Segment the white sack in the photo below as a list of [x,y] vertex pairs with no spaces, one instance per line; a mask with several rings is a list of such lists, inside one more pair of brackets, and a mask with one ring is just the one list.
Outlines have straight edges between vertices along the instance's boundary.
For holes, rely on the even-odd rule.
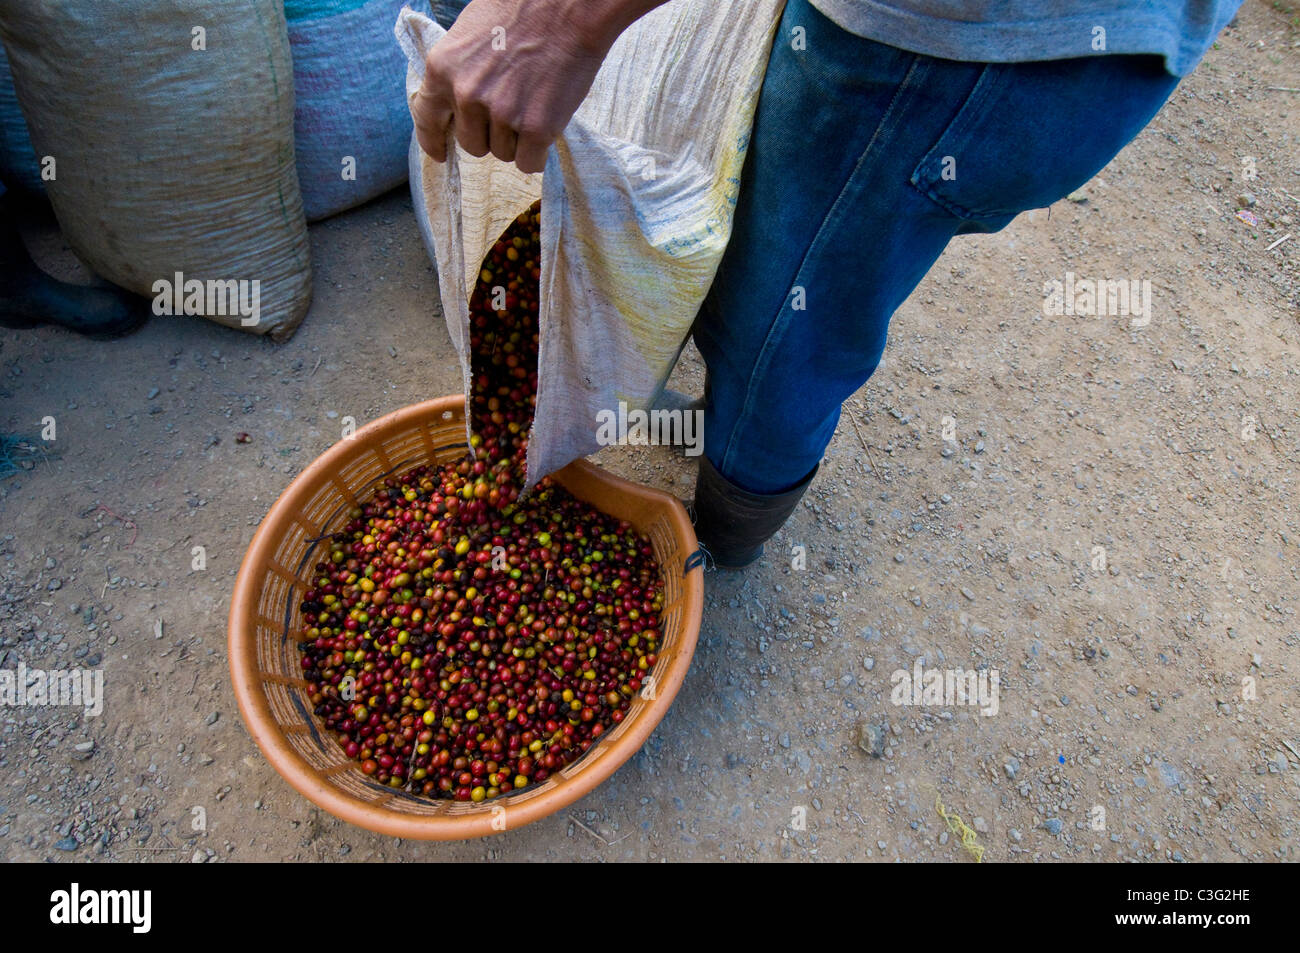
[[[630,408],[648,408],[666,382],[717,268],[728,240],[753,116],[783,0],[673,0],[637,21],[613,46],[582,105],[550,152],[544,174],[526,175],[492,157],[474,158],[458,148],[447,164],[435,163],[411,142],[411,186],[419,225],[437,265],[445,319],[461,360],[468,394],[468,301],[483,257],[511,221],[540,196],[542,200],[539,387],[528,458],[528,485],[577,458],[597,451],[597,415],[626,401]],[[412,97],[423,79],[425,54],[445,31],[427,17],[404,9],[395,30],[409,60],[407,95]]]

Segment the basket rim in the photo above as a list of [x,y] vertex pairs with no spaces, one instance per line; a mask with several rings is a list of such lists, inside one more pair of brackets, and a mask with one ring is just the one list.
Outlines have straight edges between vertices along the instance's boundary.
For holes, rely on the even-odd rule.
[[[621,735],[598,742],[571,776],[558,777],[538,794],[522,801],[487,802],[455,815],[412,816],[362,801],[321,780],[317,772],[291,744],[275,722],[257,665],[253,619],[266,567],[303,500],[365,448],[412,429],[431,416],[441,419],[446,411],[464,413],[464,396],[451,395],[410,405],[376,419],[326,449],[288,484],[262,519],[241,562],[231,600],[227,631],[228,660],[235,698],[245,726],[265,758],[289,784],[312,803],[347,822],[383,835],[416,840],[459,840],[487,836],[504,830],[493,807],[505,805],[509,814],[506,829],[513,830],[557,812],[591,792],[637,752],[664,717],[682,685],[697,644],[703,603],[703,568],[697,565],[682,578],[683,636],[656,683],[656,697],[631,720]],[[687,541],[689,554],[698,544],[683,503],[669,493],[627,481],[585,460],[576,460],[552,476],[563,484],[565,475],[592,479],[663,508],[676,537]]]

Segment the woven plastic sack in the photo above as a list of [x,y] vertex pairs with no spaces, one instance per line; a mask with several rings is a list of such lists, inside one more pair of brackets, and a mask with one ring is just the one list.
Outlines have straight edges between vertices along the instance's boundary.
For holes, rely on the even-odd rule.
[[[97,273],[125,288],[160,302],[235,328],[284,339],[298,326],[310,303],[310,255],[294,163],[292,68],[281,0],[216,3],[197,0],[0,0],[0,34],[8,51],[15,87],[37,154],[55,158],[55,177],[44,184],[65,237],[75,252]],[[197,296],[175,290],[192,284],[201,288]]]
[[40,175],[39,163],[33,148],[25,119],[18,104],[7,57],[0,44],[0,183],[7,187],[39,194],[45,190]]
[[[542,200],[539,386],[527,467],[529,485],[574,459],[597,451],[598,413],[618,410],[620,400],[634,410],[648,407],[663,388],[716,271],[728,241],[753,115],[783,0],[674,0],[641,18],[615,42],[580,109],[549,152],[545,172],[528,176],[490,156],[475,158],[456,147],[445,165],[432,161],[411,142],[411,187],[420,228],[437,266],[445,318],[469,388],[468,302],[482,259],[510,222],[540,196]],[[445,31],[418,12],[403,11],[396,32],[408,57],[407,98],[420,88],[426,53]]]
[[[392,26],[404,0],[285,0],[284,7],[292,53],[296,104],[294,122],[296,162],[307,221],[316,221],[360,204],[405,183],[408,172],[408,147],[414,127],[403,91],[407,60],[393,39]],[[410,8],[427,14],[430,10],[428,0],[416,0]]]

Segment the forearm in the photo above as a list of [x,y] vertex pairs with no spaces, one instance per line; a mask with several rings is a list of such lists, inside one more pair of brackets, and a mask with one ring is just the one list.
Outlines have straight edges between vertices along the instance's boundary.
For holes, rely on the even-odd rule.
[[565,0],[573,22],[581,24],[583,43],[593,52],[602,55],[610,48],[621,33],[642,16],[670,0]]

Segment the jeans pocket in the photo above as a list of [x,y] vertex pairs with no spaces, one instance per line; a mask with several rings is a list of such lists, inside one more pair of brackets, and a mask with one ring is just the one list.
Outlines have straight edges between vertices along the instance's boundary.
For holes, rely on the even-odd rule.
[[984,129],[990,114],[999,108],[1004,88],[1011,80],[1008,69],[996,64],[985,64],[959,109],[932,147],[913,170],[910,181],[920,192],[958,218],[969,220],[1000,218],[1017,214],[1021,209],[1011,207],[1003,176],[990,177],[990,173],[996,173],[996,162],[990,164],[988,152],[1004,153],[1014,144],[989,142]]
[[1052,204],[1099,172],[1146,124],[1159,109],[1177,82],[1147,56],[1108,56],[1036,63],[986,64],[967,97],[941,136],[912,172],[911,184],[938,205],[980,230],[997,230],[1023,211]]

